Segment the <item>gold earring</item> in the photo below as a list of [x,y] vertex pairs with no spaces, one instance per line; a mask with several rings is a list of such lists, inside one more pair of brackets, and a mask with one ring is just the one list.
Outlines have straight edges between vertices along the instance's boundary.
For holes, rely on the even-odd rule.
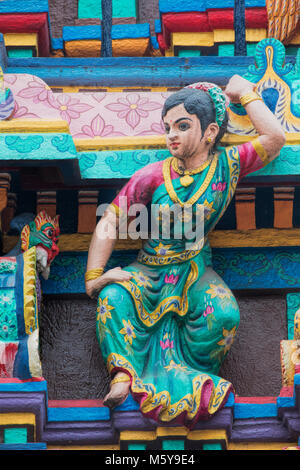
[[209,136],[207,139],[207,143],[211,143],[212,141],[212,140]]

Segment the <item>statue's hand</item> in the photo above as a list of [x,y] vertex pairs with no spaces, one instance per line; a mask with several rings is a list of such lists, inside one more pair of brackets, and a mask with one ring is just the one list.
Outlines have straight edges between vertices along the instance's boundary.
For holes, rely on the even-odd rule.
[[111,283],[118,282],[127,281],[131,279],[132,275],[130,272],[121,269],[121,267],[117,267],[112,269],[111,269],[106,272],[97,279],[86,282],[86,292],[88,296],[92,298],[96,298],[99,293],[106,285]]
[[239,103],[240,101],[241,96],[253,91],[257,85],[249,81],[238,75],[233,75],[235,76],[232,76],[227,85],[224,91],[232,103]]

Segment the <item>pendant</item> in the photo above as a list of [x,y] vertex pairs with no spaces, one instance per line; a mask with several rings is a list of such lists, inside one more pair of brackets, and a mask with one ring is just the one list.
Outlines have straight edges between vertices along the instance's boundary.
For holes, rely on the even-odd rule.
[[194,182],[194,179],[189,175],[184,175],[184,176],[180,178],[180,182],[182,186],[187,187]]

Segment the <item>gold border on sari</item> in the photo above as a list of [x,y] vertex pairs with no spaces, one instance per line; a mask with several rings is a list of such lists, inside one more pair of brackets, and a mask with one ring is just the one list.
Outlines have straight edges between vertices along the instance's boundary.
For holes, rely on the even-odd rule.
[[[201,404],[202,392],[205,385],[208,381],[213,381],[209,374],[201,373],[193,379],[193,393],[187,394],[174,404],[172,404],[170,395],[167,390],[157,393],[154,384],[144,384],[137,374],[133,366],[122,356],[112,352],[107,359],[107,365],[109,373],[112,373],[114,369],[122,369],[129,373],[132,379],[131,387],[131,391],[136,394],[145,394],[146,397],[140,405],[142,413],[147,414],[156,408],[162,406],[159,416],[159,421],[168,422],[173,420],[185,411],[188,418],[191,422],[197,415]],[[206,413],[211,416],[221,408],[228,393],[231,389],[233,385],[220,377],[217,385],[213,385],[213,389]]]
[[149,327],[153,326],[167,313],[171,311],[183,317],[188,312],[188,296],[187,298],[188,291],[191,286],[198,279],[198,265],[193,261],[191,261],[191,270],[189,274],[183,290],[182,296],[174,296],[168,297],[162,301],[160,303],[153,312],[150,313],[144,308],[142,296],[141,292],[137,285],[131,281],[117,282],[122,286],[130,293],[136,308],[139,317],[143,324]]

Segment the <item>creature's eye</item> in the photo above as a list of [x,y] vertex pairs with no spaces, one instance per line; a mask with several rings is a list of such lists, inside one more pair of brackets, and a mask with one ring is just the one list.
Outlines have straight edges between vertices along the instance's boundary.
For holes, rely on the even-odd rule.
[[50,238],[54,237],[53,236],[53,232],[54,233],[52,229],[48,228],[50,229],[45,230],[44,234],[45,232],[45,236],[46,235]]
[[180,123],[179,124],[179,128],[181,131],[185,131],[189,129],[190,127],[190,125],[186,122],[182,122]]

